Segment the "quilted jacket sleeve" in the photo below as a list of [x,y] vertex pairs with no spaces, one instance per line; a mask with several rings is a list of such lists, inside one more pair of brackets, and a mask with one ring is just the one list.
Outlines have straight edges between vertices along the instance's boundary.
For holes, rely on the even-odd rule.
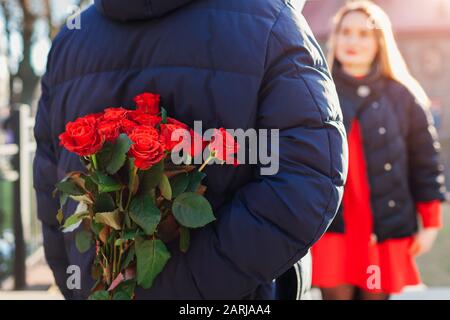
[[435,200],[445,201],[445,178],[443,172],[443,167],[440,156],[440,146],[436,129],[434,125],[432,116],[428,108],[417,102],[411,94],[409,94],[410,105],[408,118],[409,120],[409,127],[407,139],[408,145],[409,161],[410,183],[412,193],[416,202],[425,202]]

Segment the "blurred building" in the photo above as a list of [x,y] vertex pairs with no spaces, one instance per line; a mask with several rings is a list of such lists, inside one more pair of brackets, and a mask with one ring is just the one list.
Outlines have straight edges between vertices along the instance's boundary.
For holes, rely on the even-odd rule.
[[5,56],[0,54],[0,117],[1,119],[3,109],[7,108],[9,99],[9,75],[8,71],[7,60]]
[[[413,75],[419,80],[432,100],[432,110],[441,139],[443,159],[446,167],[447,184],[450,188],[450,0],[373,0],[387,12],[391,19],[399,46]],[[307,2],[303,13],[308,21],[316,37],[326,50],[326,41],[332,25],[331,20],[335,13],[346,1],[342,0],[314,0]]]

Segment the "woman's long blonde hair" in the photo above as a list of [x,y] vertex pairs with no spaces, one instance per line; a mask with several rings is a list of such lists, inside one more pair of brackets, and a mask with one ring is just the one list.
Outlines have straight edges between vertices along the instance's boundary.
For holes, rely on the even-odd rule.
[[422,87],[414,77],[412,76],[398,47],[393,34],[392,25],[388,16],[379,6],[367,0],[354,0],[349,2],[338,11],[333,20],[333,29],[328,44],[328,60],[331,70],[336,62],[336,37],[344,18],[348,13],[356,11],[365,13],[368,17],[368,24],[374,28],[375,34],[378,41],[379,52],[377,56],[379,61],[380,68],[383,75],[396,81],[404,85],[416,98],[423,106],[429,106],[430,100]]

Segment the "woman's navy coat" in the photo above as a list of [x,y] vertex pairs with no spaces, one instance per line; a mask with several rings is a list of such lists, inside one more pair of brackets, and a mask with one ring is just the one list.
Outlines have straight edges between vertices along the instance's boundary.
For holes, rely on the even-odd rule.
[[[35,130],[38,147],[34,167],[34,180],[38,204],[38,215],[43,224],[45,252],[58,284],[67,298],[86,298],[93,283],[90,274],[93,250],[82,256],[76,249],[72,234],[61,234],[55,217],[59,202],[51,197],[55,183],[70,171],[81,169],[80,160],[59,146],[58,137],[67,122],[86,114],[100,111],[109,106],[131,106],[133,97],[144,91],[159,93],[169,114],[190,125],[196,120],[203,120],[203,129],[216,127],[280,129],[280,171],[274,176],[260,176],[257,165],[227,166],[211,166],[206,169],[208,194],[218,221],[192,233],[190,251],[184,255],[172,247],[172,258],[151,289],[138,292],[138,298],[181,299],[219,299],[270,298],[270,283],[308,252],[312,244],[320,238],[333,219],[342,197],[347,161],[345,132],[337,96],[322,53],[307,24],[296,6],[296,1],[264,0],[96,0],[95,4],[81,14],[81,29],[63,29],[54,41],[49,57],[47,71],[42,82],[42,97],[39,105]],[[68,265],[80,266],[82,279],[80,290],[68,290],[66,285]],[[76,204],[71,201],[64,210],[65,217],[73,213]]]
[[[432,116],[425,104],[416,99],[413,93],[397,81],[383,77],[378,67],[374,67],[371,73],[362,79],[357,79],[345,73],[338,64],[333,69],[333,75],[338,91],[347,131],[349,131],[354,120],[358,120],[360,124],[370,192],[370,202],[373,219],[373,231],[379,243],[386,240],[411,236],[418,231],[418,224],[416,204],[435,200],[444,201],[446,192],[440,145]],[[344,210],[342,205],[328,232],[345,233]],[[367,96],[361,94],[361,89],[367,90]]]

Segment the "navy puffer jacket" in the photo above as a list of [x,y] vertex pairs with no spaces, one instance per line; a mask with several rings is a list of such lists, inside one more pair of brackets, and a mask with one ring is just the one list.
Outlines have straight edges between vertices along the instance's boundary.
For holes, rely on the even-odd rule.
[[[271,0],[99,0],[81,14],[81,30],[63,29],[54,41],[49,57],[47,71],[42,81],[42,97],[39,104],[35,134],[38,145],[34,168],[39,217],[43,224],[45,252],[58,284],[67,298],[86,298],[93,283],[90,274],[93,252],[82,255],[76,249],[72,234],[61,234],[55,217],[58,205],[51,195],[55,183],[70,171],[82,169],[79,158],[58,146],[58,137],[67,122],[86,114],[100,111],[109,106],[131,106],[134,95],[147,91],[161,94],[163,104],[172,116],[190,125],[196,120],[203,120],[203,130],[215,127],[280,129],[280,170],[275,176],[260,176],[258,165],[226,166],[210,166],[206,168],[208,195],[218,221],[192,233],[190,250],[185,256],[172,247],[172,258],[151,289],[138,291],[137,298],[174,299],[221,299],[270,298],[270,283],[307,253],[312,244],[320,238],[333,219],[341,200],[346,171],[346,139],[338,99],[322,53],[307,24],[293,1]],[[78,265],[81,269],[81,290],[67,290],[67,265]],[[74,212],[76,204],[70,201],[63,211],[66,217]]]

